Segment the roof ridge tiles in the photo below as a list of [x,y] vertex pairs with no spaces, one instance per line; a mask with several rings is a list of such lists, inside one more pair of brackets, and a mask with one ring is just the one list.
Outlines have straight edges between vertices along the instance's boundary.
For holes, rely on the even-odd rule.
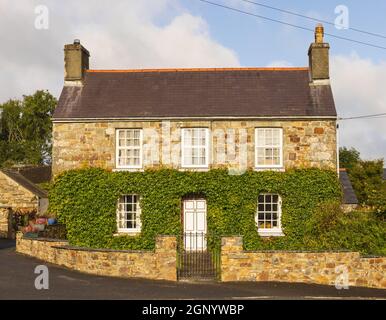
[[243,67],[238,68],[176,68],[154,69],[95,69],[85,70],[90,73],[135,73],[156,72],[209,72],[232,71],[307,71],[310,69],[307,67]]

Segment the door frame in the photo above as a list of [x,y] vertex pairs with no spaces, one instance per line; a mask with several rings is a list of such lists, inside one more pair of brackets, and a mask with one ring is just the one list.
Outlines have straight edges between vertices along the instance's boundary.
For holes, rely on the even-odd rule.
[[[184,249],[187,251],[206,251],[207,249],[207,238],[206,240],[207,232],[207,201],[205,197],[201,195],[190,195],[192,196],[187,196],[182,198],[181,207],[181,221],[182,225],[183,243]],[[196,229],[192,232],[187,232],[185,222],[186,222],[185,211],[185,202],[190,201],[194,201],[196,204],[199,200],[204,201],[205,205],[205,217],[204,215],[205,222],[204,231],[200,232],[199,233]],[[186,237],[188,233],[189,233],[192,238],[196,233],[196,235],[202,233],[202,247],[188,248],[186,246]],[[196,208],[194,209],[195,219],[197,218]],[[197,227],[196,221],[194,222]]]

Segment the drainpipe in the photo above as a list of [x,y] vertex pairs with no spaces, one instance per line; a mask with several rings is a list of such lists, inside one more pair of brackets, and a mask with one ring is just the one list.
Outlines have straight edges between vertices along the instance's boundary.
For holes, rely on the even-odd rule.
[[339,124],[337,119],[336,130],[336,144],[337,152],[336,150],[337,154],[337,169],[338,179],[340,175],[340,169],[339,165],[340,167],[339,158]]

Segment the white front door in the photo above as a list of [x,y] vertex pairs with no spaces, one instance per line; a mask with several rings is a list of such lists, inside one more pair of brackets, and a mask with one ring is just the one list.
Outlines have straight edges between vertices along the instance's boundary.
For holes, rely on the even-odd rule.
[[206,232],[207,228],[206,223],[206,199],[190,199],[188,200],[184,200],[183,205],[183,211],[184,233],[184,242],[185,250],[191,251],[204,250],[206,249]]

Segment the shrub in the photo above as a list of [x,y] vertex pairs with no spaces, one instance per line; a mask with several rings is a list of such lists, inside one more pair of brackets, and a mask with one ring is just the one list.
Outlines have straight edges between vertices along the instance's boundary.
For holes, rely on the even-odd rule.
[[328,250],[339,250],[343,249],[357,251],[365,254],[382,255],[386,255],[386,223],[378,218],[373,212],[355,211],[347,213],[343,212],[338,202],[330,202],[323,203],[316,207],[311,217],[307,222],[306,231],[306,241],[309,248]]

